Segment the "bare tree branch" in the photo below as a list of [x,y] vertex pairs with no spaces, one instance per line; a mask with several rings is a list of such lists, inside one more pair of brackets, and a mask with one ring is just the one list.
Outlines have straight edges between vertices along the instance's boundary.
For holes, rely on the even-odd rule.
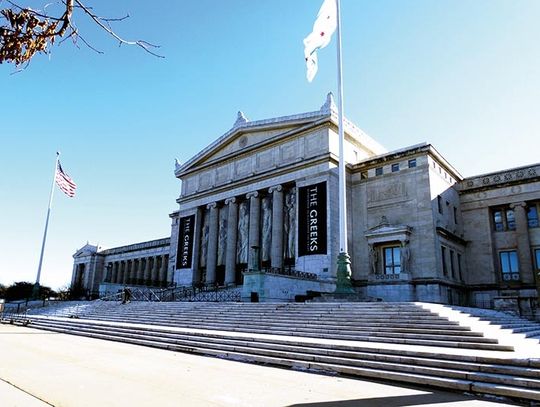
[[[118,18],[101,17],[94,13],[93,8],[85,5],[81,0],[62,0],[61,2],[65,8],[63,14],[59,17],[50,15],[46,12],[20,6],[11,0],[4,0],[12,7],[0,10],[0,24],[5,19],[6,25],[0,25],[0,64],[4,62],[13,63],[19,68],[23,69],[28,66],[28,62],[38,53],[49,53],[50,48],[58,38],[60,44],[70,37],[76,47],[78,38],[89,48],[98,53],[104,53],[92,46],[85,38],[81,36],[77,28],[72,22],[74,10],[81,10],[101,28],[121,44],[135,45],[143,49],[150,54],[159,58],[165,58],[154,51],[158,46],[143,40],[129,41],[119,36],[111,26],[111,22],[119,22],[129,18],[129,14]],[[44,6],[45,9],[53,3],[49,3]],[[0,4],[4,1],[0,0]]]
[[79,0],[74,0],[77,4],[86,14],[104,30],[122,44],[132,45],[136,45],[142,48],[147,52],[155,56],[161,58],[165,57],[154,52],[149,48],[159,48],[159,46],[140,40],[135,41],[131,41],[125,40],[119,36],[112,30],[104,24],[104,19],[96,15],[91,11]]

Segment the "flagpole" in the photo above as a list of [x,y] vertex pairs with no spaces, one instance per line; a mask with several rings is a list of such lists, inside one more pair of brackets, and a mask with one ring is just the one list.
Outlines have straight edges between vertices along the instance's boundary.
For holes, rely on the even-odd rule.
[[41,272],[44,254],[44,252],[47,235],[51,209],[53,200],[55,182],[56,180],[56,176],[58,165],[60,152],[56,152],[56,158],[55,162],[54,173],[51,187],[49,200],[47,213],[45,227],[42,244],[41,251],[38,268],[36,280],[34,287],[34,297],[37,297],[39,294],[39,288]]
[[337,264],[338,262],[336,289],[336,293],[353,293],[354,289],[352,288],[351,279],[350,257],[347,252],[347,225],[346,202],[346,177],[344,147],[344,114],[342,62],[341,19],[340,6],[340,0],[336,0],[337,14],[337,54],[338,88],[338,117],[339,121],[338,125],[339,133],[339,197],[339,243],[340,249]]

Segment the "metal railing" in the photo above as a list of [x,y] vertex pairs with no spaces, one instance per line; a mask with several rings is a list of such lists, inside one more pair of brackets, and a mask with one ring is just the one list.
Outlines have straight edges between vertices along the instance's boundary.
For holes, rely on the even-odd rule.
[[207,301],[214,302],[237,301],[241,301],[241,295],[236,285],[220,286],[216,284],[197,283],[190,286],[179,286],[157,290],[149,288],[144,289],[130,286],[125,288],[130,291],[126,298],[125,289],[117,293],[101,296],[100,301],[120,301],[124,302],[129,301],[164,302],[181,301]]
[[[280,275],[294,277],[302,279],[311,280],[317,280],[318,278],[317,274],[303,271],[297,270],[291,267],[286,267],[282,268],[276,267],[263,267],[257,272],[261,272],[269,274]],[[245,273],[248,274],[254,272],[254,270],[250,270]]]

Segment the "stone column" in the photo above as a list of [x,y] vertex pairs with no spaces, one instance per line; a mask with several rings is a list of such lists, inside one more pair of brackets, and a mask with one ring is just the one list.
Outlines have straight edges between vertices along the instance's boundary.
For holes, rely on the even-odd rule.
[[[251,250],[255,246],[260,248],[260,195],[257,191],[246,194],[246,198],[250,200],[249,217],[249,226],[248,249],[248,270],[253,268],[256,263],[258,270],[259,259],[258,257],[261,250]],[[253,257],[257,256],[257,258]]]
[[174,265],[169,271],[169,256],[170,255],[166,254],[163,261],[163,267],[165,270],[165,275],[167,276],[165,279],[166,284],[172,284],[174,279],[174,269],[173,271]]
[[528,231],[528,223],[526,211],[526,202],[512,203],[509,207],[514,210],[516,226],[516,233],[520,275],[522,283],[535,283],[534,273],[532,261],[530,241]]
[[157,256],[153,256],[152,259],[152,264],[151,275],[152,285],[157,286],[158,284],[158,278],[159,274],[158,265],[158,258]]
[[139,265],[138,270],[137,276],[138,274],[137,280],[138,278],[138,284],[140,285],[144,285],[145,283],[145,273],[146,259],[142,258],[139,258],[138,261]]
[[167,280],[167,267],[164,256],[160,256],[160,260],[159,267],[160,265],[159,274],[159,280],[162,286]]
[[217,250],[218,236],[218,217],[219,211],[217,207],[217,203],[213,202],[207,206],[210,210],[209,221],[209,230],[208,249],[206,271],[206,283],[210,284],[215,283],[216,279]]
[[146,285],[150,279],[150,265],[149,258],[143,258],[145,259],[141,259],[142,265],[141,263],[141,267],[143,267],[143,278],[142,285]]
[[133,276],[132,275],[133,262],[132,260],[128,260],[126,263],[126,273],[125,271],[126,279],[126,284],[132,284],[132,280],[131,282]]
[[273,193],[272,204],[272,235],[271,258],[271,267],[276,267],[281,269],[283,265],[283,189],[280,184],[269,189],[269,193]]
[[113,265],[113,270],[111,282],[114,283],[118,283],[118,282],[119,262],[114,262]]
[[127,283],[127,263],[124,261],[122,261],[120,269],[121,269],[122,280],[122,284],[126,285]]
[[225,203],[228,207],[227,239],[225,273],[225,285],[230,284],[235,282],[236,262],[237,241],[238,221],[238,205],[235,197],[226,200]]

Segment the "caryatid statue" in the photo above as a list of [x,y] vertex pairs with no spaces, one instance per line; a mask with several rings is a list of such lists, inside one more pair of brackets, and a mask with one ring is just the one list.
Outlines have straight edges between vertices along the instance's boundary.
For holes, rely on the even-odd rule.
[[271,244],[272,222],[272,200],[270,196],[265,196],[262,200],[262,234],[261,253],[261,257],[263,262],[270,261],[271,257]]
[[237,246],[237,264],[247,264],[248,260],[248,247],[249,225],[249,210],[248,201],[244,201],[239,204]]
[[296,192],[295,188],[291,188],[286,192],[285,199],[284,228],[285,236],[284,257],[287,259],[291,259],[295,258],[295,251],[296,229]]

